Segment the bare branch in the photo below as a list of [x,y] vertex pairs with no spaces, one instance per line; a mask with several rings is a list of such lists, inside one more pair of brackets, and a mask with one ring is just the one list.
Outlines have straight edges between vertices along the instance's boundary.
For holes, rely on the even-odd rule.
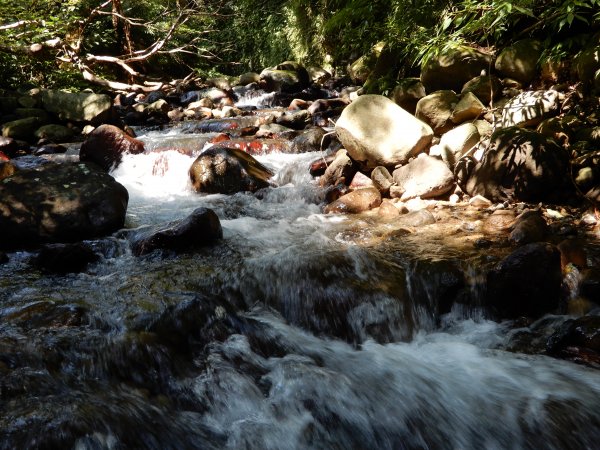
[[38,24],[39,22],[40,21],[28,20],[23,20],[9,24],[0,26],[0,31],[2,31],[10,29],[17,28],[28,25],[33,24]]
[[149,86],[144,86],[137,84],[130,84],[111,81],[107,80],[96,75],[92,72],[90,68],[84,65],[80,65],[80,69],[85,80],[100,86],[119,91],[134,92],[150,92],[159,89],[164,85],[162,83],[158,84],[153,84]]

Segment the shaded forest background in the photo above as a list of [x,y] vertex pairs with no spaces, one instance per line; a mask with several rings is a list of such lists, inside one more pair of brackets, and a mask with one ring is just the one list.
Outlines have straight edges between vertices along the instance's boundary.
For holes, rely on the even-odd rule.
[[418,73],[420,66],[432,56],[449,48],[465,43],[493,49],[526,37],[534,37],[542,41],[545,49],[542,58],[555,60],[568,59],[595,38],[600,28],[600,0],[459,0],[235,0],[0,0],[0,87],[13,89],[29,85],[78,89],[88,87],[90,81],[111,80],[127,83],[148,83],[190,76],[236,75],[250,70],[258,71],[286,60],[295,60],[307,65],[324,67],[343,77],[349,64],[362,56],[369,57],[377,42],[390,57],[376,89],[381,91],[392,87],[397,78]]

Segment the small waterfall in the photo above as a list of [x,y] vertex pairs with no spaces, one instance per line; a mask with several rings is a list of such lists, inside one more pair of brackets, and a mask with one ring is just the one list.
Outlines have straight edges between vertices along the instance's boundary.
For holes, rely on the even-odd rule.
[[270,108],[276,106],[276,102],[278,94],[277,92],[268,92],[261,90],[247,89],[236,92],[238,98],[234,105],[239,108],[254,107],[259,109],[262,108]]

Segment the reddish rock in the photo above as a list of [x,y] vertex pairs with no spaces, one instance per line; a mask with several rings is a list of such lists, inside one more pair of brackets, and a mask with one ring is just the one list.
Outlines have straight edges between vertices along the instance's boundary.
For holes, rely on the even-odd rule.
[[360,213],[374,208],[380,205],[382,200],[380,192],[376,188],[371,187],[353,191],[341,197],[332,203],[326,206],[324,210],[325,213]]
[[11,159],[1,151],[0,152],[0,161],[8,161]]
[[352,179],[350,186],[351,189],[357,189],[369,187],[374,187],[373,181],[366,175],[361,172],[357,172]]
[[81,146],[80,155],[80,160],[92,162],[98,165],[105,171],[109,171],[117,167],[120,163],[122,159],[122,155],[127,153],[136,154],[142,153],[145,151],[143,142],[128,135],[122,130],[115,126],[111,125],[101,125],[90,133]]
[[311,163],[309,170],[309,172],[313,177],[320,176],[324,174],[327,168],[335,159],[335,155],[329,155],[318,159]]
[[224,140],[219,143],[220,147],[240,150],[251,155],[265,155],[275,153],[290,153],[290,145],[289,141],[282,139],[264,139],[242,138],[235,138],[233,139]]

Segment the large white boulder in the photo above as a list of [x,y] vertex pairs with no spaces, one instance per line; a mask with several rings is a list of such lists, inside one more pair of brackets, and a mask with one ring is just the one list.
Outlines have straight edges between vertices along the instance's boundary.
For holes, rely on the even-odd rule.
[[359,97],[345,109],[336,124],[335,130],[341,142],[353,160],[361,162],[369,168],[380,166],[393,166],[406,163],[410,158],[426,150],[430,144],[433,136],[433,131],[430,126],[418,119],[384,96],[376,95],[365,95]]

